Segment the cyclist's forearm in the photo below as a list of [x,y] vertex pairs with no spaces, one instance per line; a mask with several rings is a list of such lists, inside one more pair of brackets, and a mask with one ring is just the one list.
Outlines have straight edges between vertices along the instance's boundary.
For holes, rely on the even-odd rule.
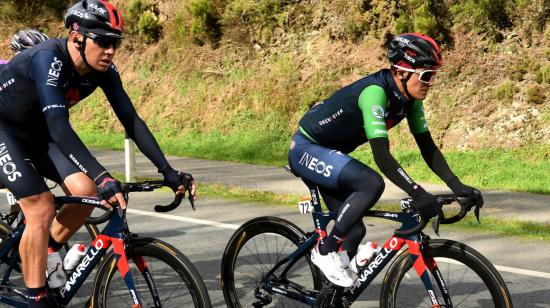
[[440,150],[436,146],[429,132],[414,135],[417,144],[426,163],[436,175],[442,179],[446,183],[447,183],[457,176],[452,172],[449,166]]
[[65,115],[57,115],[46,118],[51,138],[57,145],[63,154],[83,172],[89,176],[92,180],[106,171],[85,146],[71,127]]
[[387,138],[375,138],[370,140],[369,141],[375,162],[385,176],[393,183],[410,195],[417,185],[404,170],[401,166],[393,157],[389,151],[389,142]]
[[131,129],[127,131],[128,135],[133,139],[140,150],[159,170],[163,170],[170,166],[158,143],[145,123],[141,118],[137,117],[132,121]]

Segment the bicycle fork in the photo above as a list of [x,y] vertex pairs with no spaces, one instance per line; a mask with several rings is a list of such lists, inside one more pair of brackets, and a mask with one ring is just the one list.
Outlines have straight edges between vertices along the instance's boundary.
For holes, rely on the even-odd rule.
[[422,247],[423,243],[416,240],[411,240],[407,239],[405,241],[408,247],[410,256],[414,268],[426,289],[432,305],[432,308],[441,308],[441,305],[434,290],[434,287],[430,278],[429,271],[432,274],[440,290],[445,303],[444,307],[449,308],[453,307],[448,290],[441,273],[433,257],[427,256],[423,253]]

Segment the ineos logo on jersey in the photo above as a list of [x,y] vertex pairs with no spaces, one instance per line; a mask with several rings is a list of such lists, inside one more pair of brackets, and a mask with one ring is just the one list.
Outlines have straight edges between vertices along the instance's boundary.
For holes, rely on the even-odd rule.
[[52,62],[50,66],[50,70],[48,72],[47,85],[57,87],[60,74],[61,69],[62,71],[63,64],[61,60],[60,60],[56,57],[54,57],[54,61]]
[[11,157],[8,152],[4,143],[0,143],[0,166],[10,182],[14,182],[18,177],[22,177],[22,173],[18,171],[17,170],[17,166],[12,161]]
[[310,170],[314,171],[319,174],[321,174],[326,177],[328,177],[331,175],[331,171],[333,168],[333,166],[326,163],[314,157],[305,151],[299,162],[300,164],[304,166]]

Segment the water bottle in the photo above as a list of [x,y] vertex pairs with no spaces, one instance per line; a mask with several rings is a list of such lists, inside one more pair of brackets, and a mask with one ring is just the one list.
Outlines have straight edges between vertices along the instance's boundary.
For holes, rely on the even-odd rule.
[[74,244],[69,250],[66,255],[63,261],[63,268],[68,272],[74,270],[81,260],[86,254],[86,248],[84,245],[80,244]]
[[51,251],[49,248],[47,259],[47,263],[46,274],[48,286],[53,289],[58,288],[65,284],[66,280],[66,276],[63,270],[61,258],[58,251]]
[[350,268],[353,272],[357,274],[363,268],[368,265],[369,261],[373,259],[373,258],[380,250],[376,242],[368,242],[364,245],[360,245],[357,253],[350,262]]

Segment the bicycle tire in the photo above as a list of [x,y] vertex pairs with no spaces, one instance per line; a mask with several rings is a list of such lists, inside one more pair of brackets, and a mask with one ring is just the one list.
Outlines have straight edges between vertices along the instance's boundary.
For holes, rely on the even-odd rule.
[[[149,238],[138,238],[128,241],[126,251],[129,267],[141,297],[143,307],[155,307],[151,297],[148,293],[148,287],[141,274],[137,269],[132,257],[137,256],[144,257],[153,277],[163,307],[188,307],[211,308],[211,302],[205,285],[199,273],[191,262],[179,251],[169,244],[157,239]],[[112,249],[105,257],[98,270],[93,290],[93,307],[126,307],[132,304],[131,296],[126,284],[118,272],[116,258]]]
[[[450,240],[434,239],[429,241],[429,248],[424,251],[425,255],[434,257],[446,284],[454,307],[486,307],[509,308],[513,307],[510,294],[504,281],[491,262],[474,249],[462,243]],[[380,307],[388,308],[405,307],[431,307],[431,302],[421,281],[413,267],[412,260],[406,249],[396,257],[395,261],[391,264],[385,277],[381,292]],[[440,289],[430,273],[430,278],[434,285],[434,290],[438,299],[443,306],[444,304]]]
[[[222,289],[227,306],[231,308],[236,307],[252,307],[252,301],[256,300],[254,293],[259,281],[276,263],[294,251],[306,238],[304,232],[298,227],[289,221],[276,217],[260,217],[243,224],[232,236],[227,245],[222,259],[221,272]],[[320,272],[310,261],[309,252],[306,256],[295,263],[286,276],[299,279],[302,286],[303,281],[308,283],[307,289],[320,290],[322,286],[322,276]],[[246,246],[252,239],[256,245],[256,236],[260,242],[264,240],[265,244],[260,248],[266,248],[267,262],[264,267],[265,256],[260,255],[259,246],[255,246],[257,254],[250,259],[259,262],[259,267],[247,261],[244,252],[255,253]],[[271,297],[272,301],[270,307],[277,306],[291,307],[304,305],[300,303],[275,293],[273,294],[263,294]],[[246,290],[247,282],[239,281],[243,273],[251,274],[254,270],[258,275],[251,281],[250,288]],[[279,249],[279,236],[283,237],[286,241],[280,246],[283,251],[279,252],[271,259],[269,248]],[[268,244],[266,234],[274,234],[278,236],[271,236]]]

